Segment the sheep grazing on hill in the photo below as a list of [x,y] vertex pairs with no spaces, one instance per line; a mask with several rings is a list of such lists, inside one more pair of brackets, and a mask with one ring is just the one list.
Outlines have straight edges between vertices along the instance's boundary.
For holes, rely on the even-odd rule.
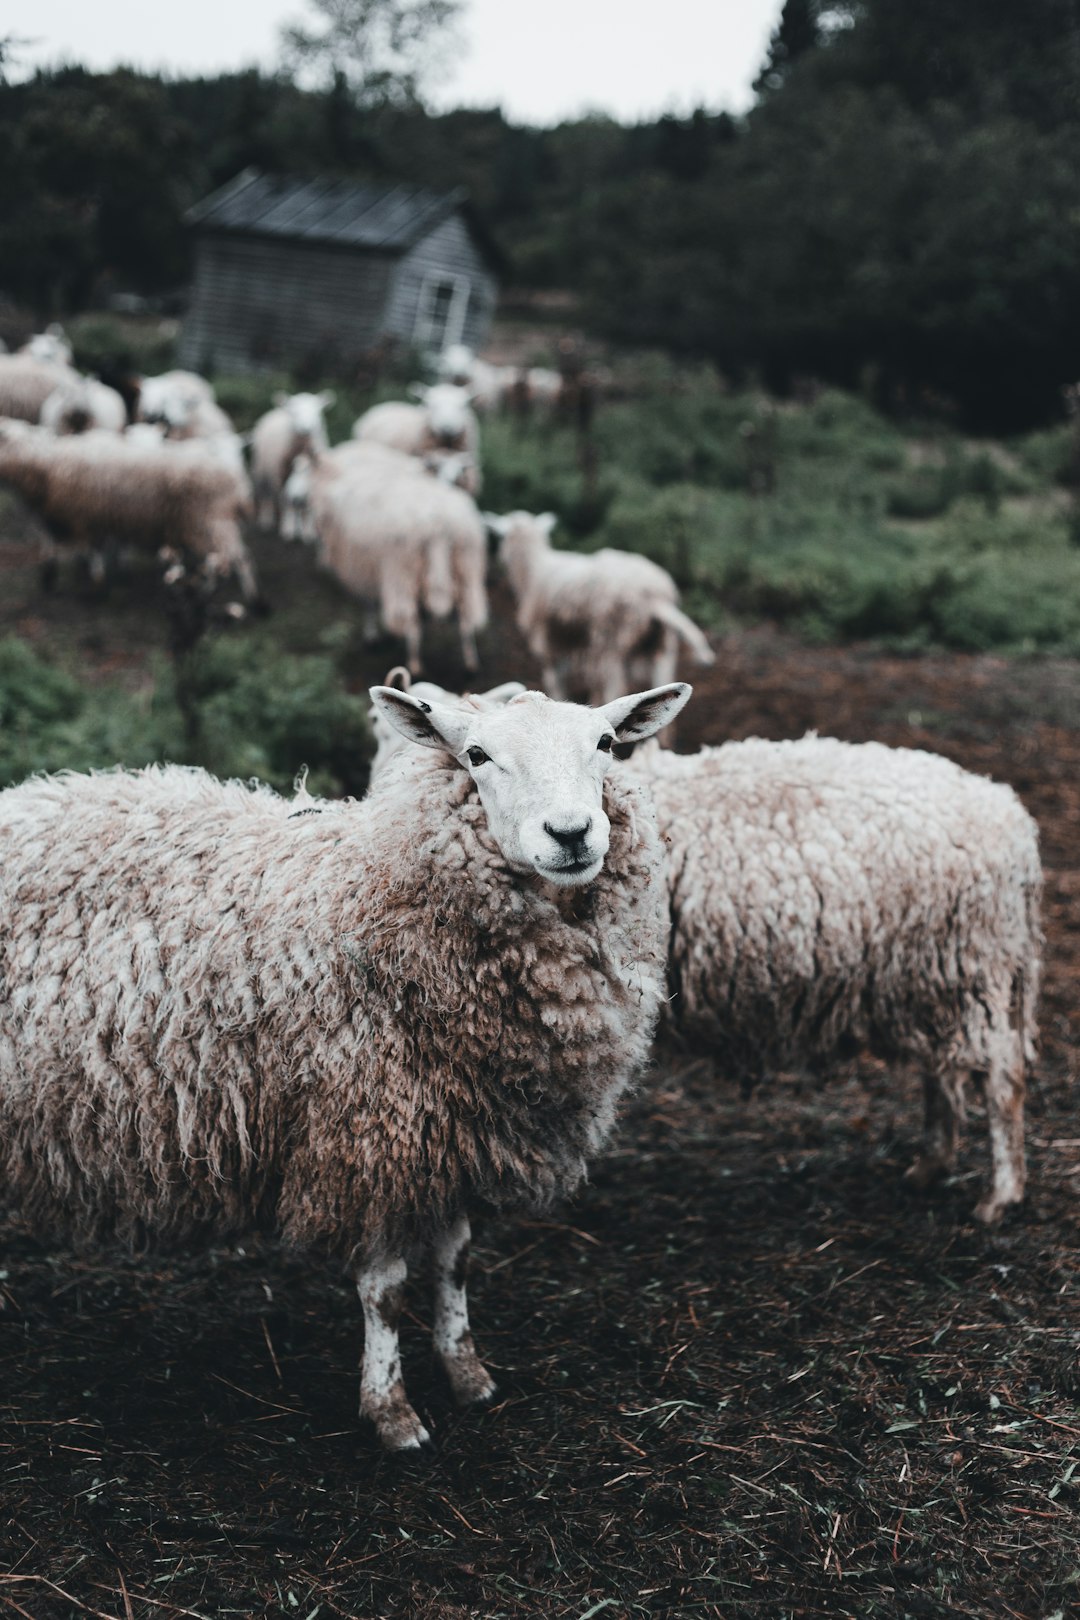
[[329,449],[323,413],[334,404],[336,396],[331,390],[319,394],[275,395],[275,406],[255,423],[251,436],[251,467],[256,506],[256,521],[263,530],[280,530],[284,539],[293,537],[284,533],[282,498],[283,489],[297,458],[302,455],[313,457]]
[[45,402],[56,390],[78,381],[78,374],[65,365],[51,360],[41,360],[24,352],[12,355],[0,355],[0,417],[38,423]]
[[928,753],[810,736],[794,742],[738,741],[685,758],[650,747],[631,760],[631,771],[653,794],[666,853],[672,922],[669,982],[672,1022],[732,1067],[754,1075],[764,1069],[828,1064],[852,1037],[883,1057],[918,1060],[926,1075],[925,1148],[909,1174],[920,1184],[954,1168],[967,1070],[983,1074],[992,1158],[992,1183],[975,1211],[980,1221],[995,1222],[1024,1192],[1023,1111],[1026,1061],[1032,1059],[1041,946],[1039,911],[1041,879],[1036,826],[1012,791]]
[[485,529],[474,502],[462,491],[424,473],[421,466],[381,448],[357,455],[358,445],[345,457],[333,452],[318,459],[311,473],[310,508],[319,541],[320,562],[353,594],[368,606],[368,634],[374,635],[378,618],[386,630],[405,639],[407,661],[414,674],[420,670],[422,612],[441,618],[456,614],[466,669],[479,668],[476,634],[487,622]]
[[127,410],[122,396],[115,390],[92,377],[80,377],[73,373],[70,379],[53,390],[42,405],[39,418],[41,425],[58,435],[69,435],[97,429],[118,434],[123,433],[127,424]]
[[238,523],[247,510],[245,489],[233,470],[196,445],[145,444],[121,435],[98,431],[58,438],[45,429],[21,423],[0,423],[0,480],[14,487],[42,519],[51,537],[44,556],[48,576],[55,572],[57,542],[94,550],[115,541],[154,551],[166,546],[191,553],[211,574],[235,575],[245,601],[256,600],[255,574]]
[[298,812],[274,794],[178,767],[35,778],[0,795],[0,1179],[39,1231],[60,1230],[85,1247],[113,1239],[164,1244],[228,1239],[252,1227],[277,1228],[289,1243],[339,1257],[356,1279],[366,1324],[360,1407],[389,1449],[415,1448],[429,1438],[402,1384],[397,1332],[408,1265],[423,1248],[434,1252],[436,1345],[459,1403],[485,1402],[494,1390],[469,1333],[465,1280],[470,1210],[477,1202],[542,1209],[575,1189],[612,1126],[617,1099],[645,1062],[662,996],[666,922],[660,848],[647,798],[611,760],[612,743],[648,736],[683,706],[690,689],[675,685],[589,710],[528,693],[497,709],[425,702],[391,688],[373,688],[373,702],[415,745],[360,803],[302,800]]
[[469,405],[470,389],[442,383],[430,387],[416,384],[409,389],[421,403],[388,402],[372,407],[353,423],[352,438],[377,442],[406,454],[421,457],[432,451],[453,450],[469,454],[476,465],[479,482],[479,429],[475,415]]
[[517,622],[542,669],[542,684],[552,697],[575,695],[602,702],[636,678],[661,685],[675,676],[680,641],[687,646],[699,664],[711,664],[715,658],[701,630],[677,607],[678,591],[669,574],[644,556],[610,549],[584,554],[552,550],[550,540],[556,517],[517,512],[501,517],[487,515],[488,524],[500,538],[500,556],[517,600]]

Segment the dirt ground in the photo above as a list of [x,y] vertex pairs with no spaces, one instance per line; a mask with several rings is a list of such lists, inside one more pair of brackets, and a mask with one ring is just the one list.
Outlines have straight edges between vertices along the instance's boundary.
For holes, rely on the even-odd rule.
[[[887,656],[868,648],[811,649],[766,628],[730,634],[684,717],[680,747],[732,736],[825,733],[929,748],[1014,784],[1043,829],[1048,940],[1041,1057],[1031,1083],[1028,1204],[998,1232],[983,1232],[970,1219],[988,1154],[977,1109],[957,1178],[930,1198],[903,1182],[919,1129],[918,1079],[866,1060],[844,1066],[824,1088],[788,1075],[745,1099],[704,1061],[662,1051],[583,1196],[551,1218],[482,1221],[470,1298],[478,1342],[500,1385],[493,1409],[459,1417],[432,1362],[425,1288],[415,1287],[404,1339],[408,1389],[437,1440],[433,1454],[407,1462],[381,1455],[355,1418],[361,1323],[353,1292],[341,1276],[258,1242],[182,1259],[72,1259],[9,1218],[0,1233],[0,1612],[37,1619],[264,1616],[422,1620],[629,1620],[633,1617],[1010,1616],[1039,1620],[1080,1612],[1079,1119],[1074,1099],[1080,1061],[1080,667],[1063,661]],[[17,525],[0,534],[0,633],[16,627],[43,646],[77,645],[90,680],[105,672],[138,682],[161,631],[154,610],[131,588],[102,605],[71,592],[40,598]],[[297,550],[267,546],[261,562],[285,642],[301,643],[319,616],[348,613]],[[484,665],[493,682],[523,672],[499,595]],[[353,655],[351,684],[379,678],[394,650]],[[452,685],[461,674],[446,636],[435,639],[430,673]]]

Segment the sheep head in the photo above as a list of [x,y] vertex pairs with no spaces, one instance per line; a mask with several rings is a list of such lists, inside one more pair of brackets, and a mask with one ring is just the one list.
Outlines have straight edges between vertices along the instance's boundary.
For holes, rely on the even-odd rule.
[[540,693],[526,692],[499,706],[459,704],[419,696],[417,685],[407,692],[374,686],[370,694],[377,713],[411,742],[450,753],[473,779],[493,837],[508,865],[516,871],[534,873],[558,887],[580,887],[598,876],[609,847],[610,824],[603,808],[603,784],[614,743],[642,741],[672,722],[692,693],[689,684],[674,683],[595,707],[553,701]]

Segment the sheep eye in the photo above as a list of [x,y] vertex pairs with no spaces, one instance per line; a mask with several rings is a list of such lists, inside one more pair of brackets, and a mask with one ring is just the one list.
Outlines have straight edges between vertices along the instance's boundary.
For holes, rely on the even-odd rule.
[[598,741],[597,748],[599,751],[610,752],[612,747],[612,735],[604,733]]
[[488,761],[489,757],[481,748],[475,746],[468,749],[467,753],[467,757],[470,763],[474,768],[479,766]]

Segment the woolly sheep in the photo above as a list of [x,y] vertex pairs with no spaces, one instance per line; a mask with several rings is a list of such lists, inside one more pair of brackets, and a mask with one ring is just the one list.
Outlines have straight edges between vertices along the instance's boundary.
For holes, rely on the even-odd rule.
[[386,450],[356,455],[357,447],[341,458],[334,451],[318,459],[311,474],[310,505],[320,544],[320,562],[352,593],[368,606],[368,635],[374,635],[376,607],[384,629],[405,639],[407,661],[414,674],[420,669],[422,609],[439,619],[455,613],[466,669],[478,668],[476,634],[487,622],[485,530],[474,502],[464,492],[414,470],[401,470]]
[[246,510],[245,489],[233,470],[206,453],[199,445],[147,445],[127,436],[95,431],[59,439],[43,428],[21,423],[0,423],[0,478],[16,489],[43,520],[52,537],[45,559],[54,567],[56,539],[89,546],[119,540],[150,551],[166,546],[189,550],[212,573],[235,573],[244,599],[252,602],[257,594],[254,571],[239,528],[239,520]]
[[22,347],[19,352],[38,360],[70,368],[73,362],[73,351],[64,329],[59,323],[51,323],[43,333],[34,334]]
[[660,685],[674,677],[680,640],[686,644],[700,664],[711,664],[715,658],[701,630],[677,607],[678,592],[669,574],[644,556],[610,549],[584,554],[552,550],[550,540],[556,517],[517,512],[501,517],[487,515],[487,523],[500,537],[500,556],[517,600],[517,622],[542,669],[542,684],[551,696],[562,697],[573,687],[593,701],[605,701],[636,678]]
[[167,422],[170,410],[181,413],[185,408],[193,409],[202,404],[213,404],[215,398],[212,384],[197,374],[181,370],[174,370],[152,377],[145,377],[140,380],[136,413],[138,421]]
[[279,392],[274,396],[276,405],[256,422],[251,435],[251,466],[256,505],[256,521],[263,530],[279,529],[285,539],[283,528],[282,491],[297,457],[302,454],[311,456],[327,450],[328,442],[323,413],[333,405],[336,395],[330,390],[317,394],[303,393],[291,396]]
[[0,418],[18,419],[34,423],[38,422],[44,404],[55,391],[76,381],[79,375],[68,367],[55,361],[38,359],[27,353],[19,353],[12,355],[0,355]]
[[220,783],[201,770],[176,767],[35,778],[0,795],[0,1178],[39,1231],[60,1230],[85,1247],[115,1238],[160,1244],[227,1239],[254,1226],[277,1228],[288,1243],[337,1256],[355,1276],[366,1324],[360,1407],[389,1449],[414,1449],[429,1438],[402,1385],[397,1329],[409,1263],[425,1247],[435,1254],[435,1343],[460,1403],[487,1401],[494,1388],[470,1338],[464,1278],[472,1204],[542,1208],[574,1189],[611,1129],[617,1098],[644,1063],[661,998],[666,921],[658,839],[647,800],[618,767],[606,775],[612,741],[647,736],[684,704],[689,688],[674,686],[590,710],[527,694],[498,709],[431,703],[378,687],[372,701],[416,743],[362,802],[287,804],[267,789]]
[[983,1072],[992,1157],[992,1179],[975,1215],[992,1223],[1024,1194],[1023,1117],[1025,1062],[1033,1057],[1041,940],[1039,913],[1041,877],[1036,826],[1010,788],[971,774],[938,755],[869,743],[856,745],[810,735],[796,742],[736,741],[686,758],[649,747],[631,761],[632,773],[652,791],[664,840],[671,907],[670,1014],[676,1026],[743,1071],[830,1062],[849,1037],[868,1043],[881,1057],[916,1059],[926,1072],[925,1148],[909,1174],[923,1184],[954,1167],[963,1112],[964,1070]]
[[378,442],[406,454],[421,457],[433,450],[457,450],[470,454],[479,471],[479,430],[475,415],[469,406],[470,392],[468,388],[445,384],[430,386],[415,384],[409,390],[422,402],[414,405],[397,401],[387,402],[372,407],[353,423],[352,438]]
[[75,434],[91,429],[98,429],[118,434],[123,433],[127,424],[127,410],[122,395],[93,377],[81,377],[72,373],[70,380],[61,384],[51,392],[42,405],[39,419],[42,426],[59,435]]

